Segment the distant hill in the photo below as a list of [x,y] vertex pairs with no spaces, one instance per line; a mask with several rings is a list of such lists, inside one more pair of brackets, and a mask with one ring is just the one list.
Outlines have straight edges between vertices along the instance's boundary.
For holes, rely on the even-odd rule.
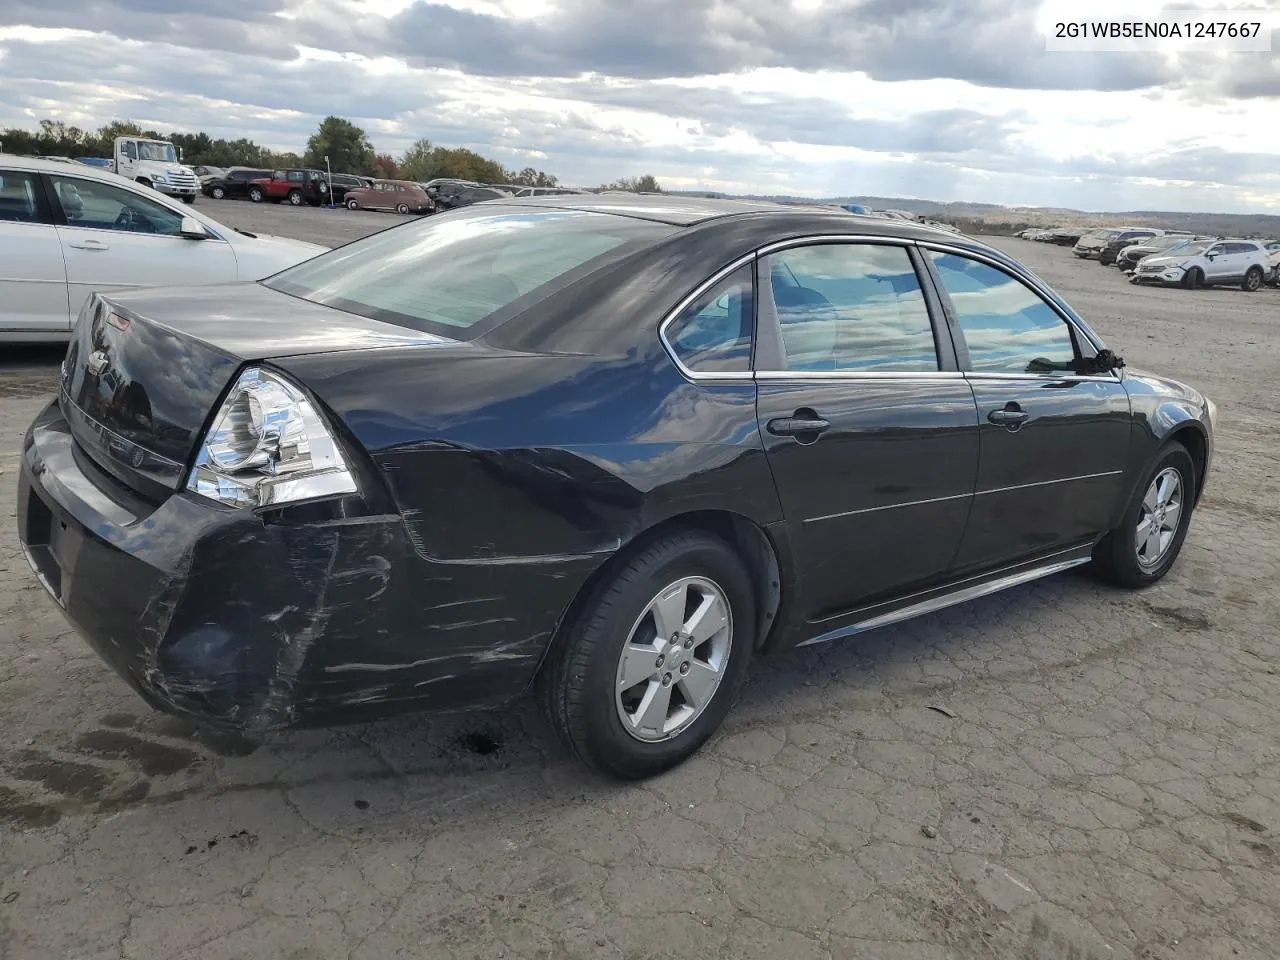
[[[996,204],[959,201],[936,201],[902,197],[848,196],[818,198],[783,195],[752,195],[739,198],[798,203],[842,204],[857,203],[879,210],[900,210],[953,224],[968,233],[1013,233],[1028,227],[1089,227],[1113,225],[1151,226],[1162,229],[1181,230],[1199,234],[1244,237],[1280,237],[1280,216],[1260,214],[1190,213],[1163,211],[1133,211],[1113,213],[1098,213],[1065,208],[1009,207]],[[673,193],[727,198],[735,195],[702,191],[667,191]]]

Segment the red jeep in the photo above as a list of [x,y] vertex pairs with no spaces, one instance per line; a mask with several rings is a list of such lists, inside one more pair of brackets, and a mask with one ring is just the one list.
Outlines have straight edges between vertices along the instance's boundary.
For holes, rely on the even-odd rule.
[[324,171],[309,169],[275,170],[270,178],[263,178],[252,181],[248,191],[249,199],[254,202],[272,201],[278,203],[284,201],[296,206],[305,203],[318,206],[328,198],[328,188]]

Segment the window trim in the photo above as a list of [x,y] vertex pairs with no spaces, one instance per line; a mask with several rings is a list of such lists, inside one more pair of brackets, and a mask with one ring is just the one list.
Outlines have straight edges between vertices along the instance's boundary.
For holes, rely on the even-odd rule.
[[[846,234],[813,234],[768,243],[720,268],[699,284],[666,313],[658,325],[658,338],[666,353],[683,377],[690,381],[752,382],[757,380],[906,381],[954,381],[962,378],[952,331],[948,328],[943,338],[943,324],[950,326],[932,284],[931,274],[920,272],[928,259],[919,255],[917,241],[907,238],[878,235]],[[917,275],[929,314],[939,358],[939,369],[935,371],[799,371],[758,369],[762,353],[762,335],[771,319],[761,311],[766,289],[760,282],[758,264],[761,259],[771,254],[795,247],[826,244],[872,244],[897,246],[906,249]],[[747,264],[752,264],[755,278],[754,306],[756,313],[751,370],[738,372],[717,371],[701,372],[691,370],[683,363],[667,337],[666,330],[686,308],[731,273]],[[776,313],[772,313],[772,331],[778,332]]]
[[[958,327],[958,320],[928,251],[934,250],[973,259],[1004,272],[1031,289],[1067,324],[1082,358],[1095,356],[1106,346],[1095,334],[1091,333],[1052,290],[1023,270],[985,252],[940,240],[922,240],[882,235],[840,234],[816,234],[770,242],[736,259],[712,273],[665,314],[658,324],[658,341],[683,377],[692,382],[739,382],[795,380],[934,382],[964,380],[1020,380],[1032,382],[1090,382],[1121,383],[1124,375],[1116,370],[1105,374],[1077,374],[1063,371],[1052,374],[1008,373],[981,373],[970,369],[967,345]],[[759,283],[758,261],[769,254],[794,247],[829,243],[868,243],[906,247],[915,265],[934,329],[940,364],[939,371],[809,371],[757,370],[761,348],[763,290]],[[685,367],[666,336],[666,329],[694,301],[736,269],[751,263],[756,277],[754,305],[756,311],[755,338],[752,347],[753,366],[749,372],[697,372]],[[949,370],[944,354],[949,354],[952,364]]]

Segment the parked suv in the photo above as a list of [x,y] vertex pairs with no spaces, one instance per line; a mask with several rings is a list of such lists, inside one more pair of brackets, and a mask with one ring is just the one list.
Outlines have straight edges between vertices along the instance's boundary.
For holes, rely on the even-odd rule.
[[1271,269],[1266,248],[1260,242],[1240,240],[1222,240],[1203,245],[1192,243],[1162,255],[1152,256],[1141,260],[1130,282],[1169,285],[1181,285],[1190,289],[1206,286],[1238,284],[1248,291],[1256,291],[1261,285]]
[[1164,235],[1164,231],[1152,228],[1135,228],[1123,230],[1109,238],[1098,253],[1099,264],[1106,266],[1114,264],[1120,251],[1128,245]]
[[332,192],[332,199],[335,204],[344,205],[347,191],[366,188],[372,186],[374,181],[370,178],[344,173],[332,173],[328,177]]
[[309,169],[286,169],[274,171],[271,176],[255,180],[248,188],[249,199],[254,202],[272,201],[278,203],[284,201],[296,206],[306,203],[318,205],[327,199],[328,191],[324,171]]
[[244,199],[248,197],[250,188],[255,180],[271,177],[273,171],[269,169],[242,167],[232,167],[223,176],[202,181],[201,186],[202,193],[215,199]]
[[1147,257],[1182,248],[1186,244],[1199,241],[1212,242],[1218,238],[1214,237],[1195,236],[1188,234],[1167,234],[1165,235],[1131,243],[1121,249],[1116,258],[1116,266],[1125,273],[1132,272],[1140,261]]

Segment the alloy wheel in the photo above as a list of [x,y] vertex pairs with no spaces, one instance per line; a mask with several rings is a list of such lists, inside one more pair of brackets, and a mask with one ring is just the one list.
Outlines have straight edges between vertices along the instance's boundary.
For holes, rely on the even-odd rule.
[[619,659],[616,677],[615,705],[623,727],[634,738],[647,742],[670,740],[696,721],[712,700],[726,672],[732,645],[733,627],[731,607],[722,588],[705,577],[684,577],[665,587],[648,604],[633,625]]
[[1182,482],[1180,472],[1174,467],[1167,467],[1154,478],[1148,488],[1141,504],[1135,532],[1134,544],[1138,562],[1146,570],[1158,565],[1168,552],[1175,538],[1183,509]]

